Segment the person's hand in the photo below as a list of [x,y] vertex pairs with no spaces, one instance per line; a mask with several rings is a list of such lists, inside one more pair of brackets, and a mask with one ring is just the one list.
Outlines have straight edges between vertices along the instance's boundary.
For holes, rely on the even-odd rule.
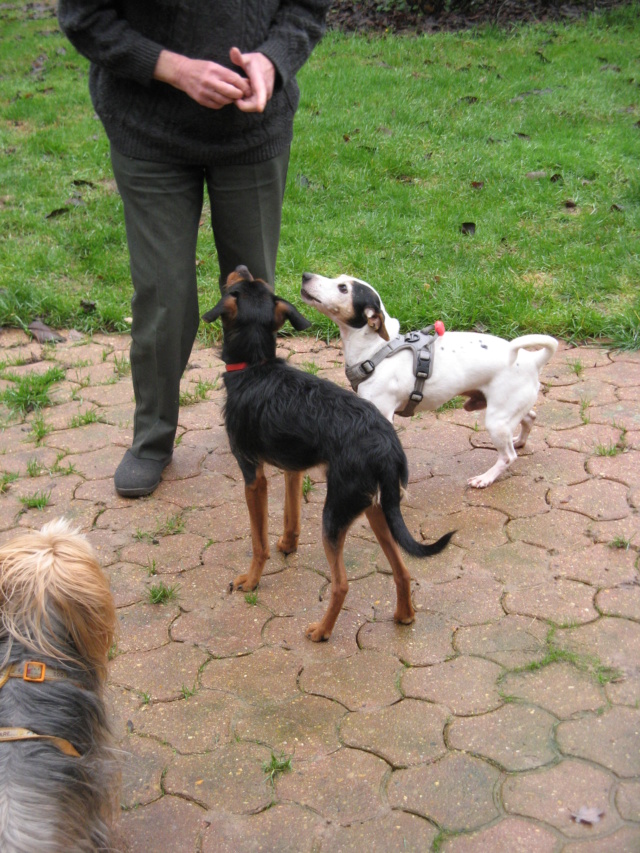
[[250,92],[235,101],[235,105],[243,112],[263,112],[268,101],[272,96],[275,83],[275,69],[273,63],[263,54],[258,52],[242,54],[237,47],[232,47],[230,51],[230,58],[233,64],[243,69],[250,84]]
[[158,59],[154,73],[154,77],[183,91],[198,104],[211,109],[219,109],[231,103],[236,103],[252,97],[252,87],[250,81],[232,70],[211,61],[192,59],[163,49]]

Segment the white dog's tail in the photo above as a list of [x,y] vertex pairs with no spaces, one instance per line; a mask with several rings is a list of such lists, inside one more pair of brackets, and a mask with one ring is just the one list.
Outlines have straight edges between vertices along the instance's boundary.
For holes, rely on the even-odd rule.
[[552,336],[532,334],[519,337],[511,341],[509,345],[510,355],[510,364],[515,363],[519,350],[523,348],[537,347],[539,348],[536,352],[532,353],[537,369],[540,370],[550,359],[554,354],[558,346],[558,341]]

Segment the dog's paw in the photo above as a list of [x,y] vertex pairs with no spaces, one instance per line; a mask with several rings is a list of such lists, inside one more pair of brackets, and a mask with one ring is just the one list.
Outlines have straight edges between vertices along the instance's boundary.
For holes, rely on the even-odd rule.
[[415,614],[413,610],[409,612],[405,611],[400,612],[396,610],[394,614],[394,621],[400,624],[407,625],[412,624],[415,620]]
[[277,546],[279,551],[286,555],[296,552],[298,547],[298,537],[285,534],[283,534],[278,541]]
[[493,482],[495,478],[487,478],[486,475],[479,475],[468,480],[468,485],[473,488],[482,489],[486,488]]
[[230,592],[239,591],[249,592],[255,590],[258,585],[258,582],[250,582],[248,574],[241,574],[234,579],[230,584]]
[[322,626],[322,622],[317,622],[309,625],[305,632],[305,636],[314,642],[321,642],[329,639],[331,631],[325,631]]

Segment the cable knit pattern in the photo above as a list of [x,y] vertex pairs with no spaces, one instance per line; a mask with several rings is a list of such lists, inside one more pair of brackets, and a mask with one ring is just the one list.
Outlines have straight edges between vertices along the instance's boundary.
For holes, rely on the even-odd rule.
[[[296,75],[321,37],[330,0],[220,0],[59,0],[58,15],[61,29],[80,53],[90,59],[90,91],[94,107],[114,147],[122,154],[139,159],[187,164],[246,164],[260,162],[281,154],[292,141],[294,115],[300,99]],[[277,71],[275,91],[263,114],[243,113],[231,104],[218,111],[201,106],[177,89],[152,79],[160,50],[167,49],[193,58],[210,60],[232,68],[228,52],[233,45],[243,52],[261,51],[272,61]]]

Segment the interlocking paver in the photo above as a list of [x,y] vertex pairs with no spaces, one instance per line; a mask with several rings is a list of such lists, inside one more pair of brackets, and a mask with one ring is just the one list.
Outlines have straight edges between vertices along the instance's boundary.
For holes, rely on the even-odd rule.
[[640,776],[640,750],[638,746],[640,739],[640,710],[633,708],[617,706],[606,711],[602,714],[564,722],[558,727],[557,736],[559,746],[564,753],[587,758],[615,772],[617,776],[626,778]]
[[361,648],[390,652],[394,654],[404,663],[411,666],[422,666],[442,662],[454,656],[453,641],[454,622],[442,616],[418,612],[414,623],[409,626],[401,626],[390,620],[365,624],[357,636]]
[[592,621],[599,616],[593,602],[594,592],[592,587],[577,581],[561,579],[555,579],[533,586],[509,591],[502,602],[506,612],[543,619],[558,624],[580,624]]
[[243,709],[243,705],[233,696],[223,692],[202,689],[189,696],[190,687],[184,698],[168,702],[154,702],[142,705],[132,713],[130,718],[135,732],[146,737],[150,737],[161,743],[166,743],[176,751],[183,755],[208,752],[232,740],[231,722]]
[[369,751],[383,758],[395,767],[405,767],[433,760],[446,754],[443,732],[449,714],[448,710],[438,705],[411,699],[404,700],[386,708],[349,714],[341,720],[340,735],[346,745]]
[[505,667],[514,668],[537,663],[543,658],[546,651],[546,637],[549,630],[548,625],[538,620],[519,616],[504,616],[497,621],[479,625],[458,627],[454,637],[454,648],[463,654],[485,657]]
[[417,853],[431,849],[431,845],[437,835],[437,830],[430,822],[415,815],[397,811],[383,817],[347,827],[335,828],[333,832],[327,833],[326,840],[321,849],[333,853],[360,853],[365,850],[369,853],[388,853],[393,850],[404,851],[408,853]]
[[283,774],[276,779],[276,795],[283,800],[309,806],[328,820],[343,825],[347,825],[381,816],[387,809],[381,794],[382,783],[389,771],[387,763],[375,756],[353,749],[344,748],[315,761],[295,763],[290,771]]
[[557,849],[558,839],[556,835],[547,828],[540,825],[517,818],[507,818],[492,826],[466,835],[460,835],[444,841],[441,847],[442,853],[485,853],[503,851],[510,853],[554,853]]
[[206,826],[202,835],[202,853],[263,853],[276,850],[280,853],[316,853],[326,832],[326,822],[309,809],[289,804],[275,806],[257,814],[232,818],[224,812],[207,812]]
[[450,747],[487,758],[509,771],[526,770],[548,764],[557,756],[552,741],[552,731],[557,719],[539,708],[523,704],[509,703],[486,714],[454,720],[449,727],[447,740]]
[[560,719],[566,719],[585,711],[596,711],[605,706],[606,702],[604,691],[591,674],[570,663],[558,662],[533,671],[511,673],[501,681],[501,690],[505,696],[513,696],[539,706]]
[[[434,846],[448,853],[584,853],[640,850],[640,567],[640,354],[563,344],[543,372],[536,425],[513,467],[486,490],[470,490],[466,480],[494,463],[496,453],[478,415],[456,408],[396,422],[409,461],[410,483],[402,511],[411,534],[428,542],[456,528],[452,545],[431,559],[406,558],[417,616],[412,626],[394,624],[395,588],[389,567],[365,518],[357,519],[346,541],[345,558],[351,588],[329,643],[311,644],[303,631],[326,610],[330,579],[320,533],[327,472],[311,470],[298,553],[285,558],[275,547],[282,528],[284,485],[282,473],[268,466],[270,557],[255,598],[229,592],[229,584],[250,562],[251,548],[243,481],[224,432],[222,366],[217,349],[195,348],[180,388],[188,396],[200,379],[212,383],[205,399],[182,407],[174,456],[153,496],[138,500],[121,499],[113,488],[113,473],[131,439],[134,410],[131,380],[114,361],[128,358],[129,336],[65,332],[66,341],[47,353],[20,330],[1,330],[0,347],[9,357],[26,356],[23,372],[47,370],[53,358],[67,372],[42,414],[51,431],[36,444],[33,415],[8,421],[0,434],[1,471],[18,475],[0,491],[0,541],[63,514],[86,533],[110,579],[120,626],[110,665],[109,706],[123,769],[118,849],[214,853],[339,853],[360,850],[427,853]],[[295,364],[316,363],[322,375],[346,386],[341,347],[306,337],[281,339],[278,352]],[[176,590],[167,604],[150,604],[149,589],[162,583]],[[26,509],[21,500],[40,490],[51,494],[45,510]],[[575,821],[582,808],[600,817],[593,826]]]
[[270,751],[265,747],[253,743],[226,743],[207,753],[174,757],[167,769],[164,779],[164,788],[166,792],[201,804],[210,809],[221,809],[234,814],[250,814],[267,808],[273,802],[273,789],[264,767],[270,758]]
[[390,705],[402,698],[397,683],[403,668],[396,658],[384,652],[362,651],[359,655],[320,663],[313,663],[305,667],[300,678],[301,689],[306,692],[335,699],[352,711]]
[[[488,660],[462,655],[444,663],[426,667],[417,667],[406,670],[402,678],[402,688],[406,696],[418,698],[433,702],[444,704],[456,715],[466,715],[481,714],[500,706],[502,702],[496,683],[502,671],[500,666]],[[463,683],[464,689],[460,690]]]
[[313,695],[298,695],[294,699],[244,709],[237,717],[234,727],[235,736],[239,739],[267,744],[275,753],[293,756],[296,761],[312,761],[337,751],[341,745],[338,735],[339,721],[349,712],[337,702]]
[[424,816],[434,821],[440,828],[454,831],[471,830],[495,819],[499,813],[495,803],[494,794],[500,775],[499,771],[486,762],[463,753],[452,752],[437,762],[394,772],[388,786],[389,803],[394,807],[404,809]]
[[[534,818],[554,827],[567,836],[581,839],[609,834],[622,823],[616,812],[610,808],[611,793],[615,784],[614,777],[605,771],[586,763],[568,759],[551,768],[515,775],[507,778],[502,787],[502,800],[507,813]],[[599,822],[593,824],[575,820],[575,816],[585,807],[601,815]]]

